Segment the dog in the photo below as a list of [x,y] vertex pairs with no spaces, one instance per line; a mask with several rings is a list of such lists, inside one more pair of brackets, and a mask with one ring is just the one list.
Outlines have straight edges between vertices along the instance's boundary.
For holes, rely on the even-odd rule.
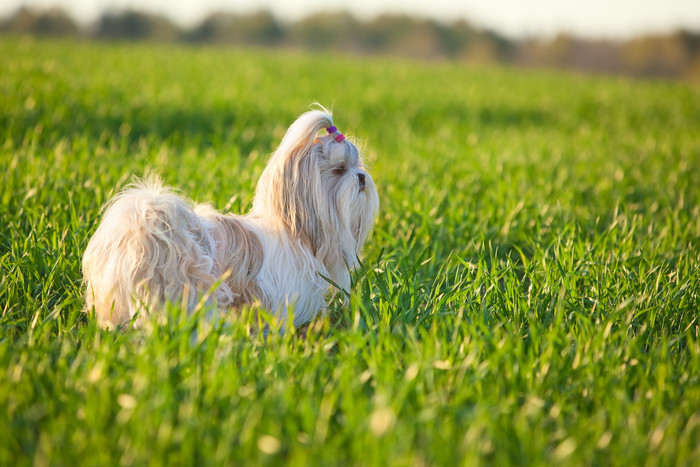
[[379,209],[378,191],[365,167],[359,149],[336,129],[329,111],[321,108],[303,113],[288,129],[258,181],[251,211],[245,215],[220,214],[207,204],[193,204],[166,187],[154,176],[135,181],[105,205],[103,219],[88,243],[82,262],[85,290],[86,311],[93,313],[101,327],[117,328],[130,324],[138,328],[148,316],[165,312],[167,302],[185,305],[190,313],[202,302],[221,310],[233,310],[242,306],[258,303],[280,322],[283,329],[290,325],[300,327],[325,312],[327,296],[333,284],[346,291],[350,290],[352,269],[357,267],[364,244],[370,234]]

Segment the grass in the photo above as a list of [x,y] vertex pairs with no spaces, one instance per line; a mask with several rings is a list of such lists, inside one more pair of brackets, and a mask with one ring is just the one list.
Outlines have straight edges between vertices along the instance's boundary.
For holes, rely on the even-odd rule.
[[[278,464],[305,465],[512,464],[697,465],[700,461],[700,215],[700,88],[680,84],[451,64],[208,48],[2,39],[0,49],[0,301],[0,464]],[[288,124],[314,101],[333,107],[339,129],[363,142],[383,205],[348,307],[330,303],[339,325],[324,322],[304,341],[295,336],[249,337],[249,312],[212,325],[173,309],[171,320],[148,332],[107,332],[82,313],[80,257],[100,218],[100,208],[131,176],[153,168],[187,195],[229,211],[243,212],[249,207],[256,180]]]

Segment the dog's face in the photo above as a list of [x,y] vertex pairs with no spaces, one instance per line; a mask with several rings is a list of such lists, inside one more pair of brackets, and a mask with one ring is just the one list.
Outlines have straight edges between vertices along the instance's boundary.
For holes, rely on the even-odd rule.
[[318,132],[332,125],[329,114],[319,111],[312,111],[301,116],[289,129],[259,180],[253,207],[253,212],[297,237],[332,271],[355,266],[363,245],[371,230],[379,205],[377,191],[373,181],[363,164],[362,158],[356,146],[347,140],[337,141],[331,136],[315,136]]
[[[338,143],[331,137],[325,136],[316,143],[316,148],[312,147],[312,151],[317,150],[319,154],[317,159],[320,169],[319,177],[324,187],[321,193],[327,193],[329,216],[325,221],[343,226],[338,234],[347,233],[347,240],[341,240],[341,244],[353,246],[352,251],[346,251],[345,260],[354,265],[357,258],[348,258],[349,255],[359,256],[363,244],[370,232],[376,216],[379,204],[377,190],[371,177],[367,171],[357,148],[351,143],[346,140]],[[321,202],[319,206],[325,204]]]

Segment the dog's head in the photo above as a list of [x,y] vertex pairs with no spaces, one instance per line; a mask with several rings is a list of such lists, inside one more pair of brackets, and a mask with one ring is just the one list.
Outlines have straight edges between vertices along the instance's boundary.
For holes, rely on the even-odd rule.
[[346,283],[347,267],[355,267],[363,245],[370,232],[378,210],[379,203],[377,191],[373,181],[363,164],[362,157],[356,146],[334,130],[332,117],[325,109],[310,111],[300,116],[289,128],[280,145],[271,158],[258,183],[253,204],[253,213],[280,229],[285,229],[292,236],[300,239],[338,280],[338,273]]

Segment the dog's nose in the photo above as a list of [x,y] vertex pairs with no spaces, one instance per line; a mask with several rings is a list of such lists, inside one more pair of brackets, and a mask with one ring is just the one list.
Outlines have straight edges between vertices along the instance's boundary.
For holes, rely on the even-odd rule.
[[364,190],[365,186],[365,174],[363,173],[358,173],[358,179],[360,191]]

